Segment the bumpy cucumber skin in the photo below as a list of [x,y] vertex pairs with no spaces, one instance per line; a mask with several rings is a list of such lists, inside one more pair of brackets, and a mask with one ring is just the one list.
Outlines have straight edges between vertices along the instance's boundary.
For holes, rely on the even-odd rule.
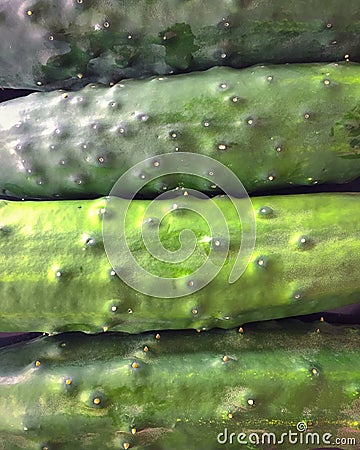
[[[220,445],[216,436],[227,428],[228,432],[247,433],[247,439],[252,431],[274,433],[280,440],[281,432],[296,431],[296,423],[303,421],[309,425],[308,432],[332,434],[331,441],[344,436],[359,439],[360,327],[337,327],[325,323],[307,324],[292,320],[249,325],[240,330],[217,330],[201,333],[191,331],[148,333],[133,336],[114,333],[91,335],[72,333],[43,337],[1,349],[0,388],[1,407],[0,433],[3,450],[53,448],[60,450],[142,448],[183,450],[231,448],[239,444]],[[261,444],[241,448],[264,449],[284,447]],[[320,445],[299,445],[293,447],[303,450]],[[342,449],[355,447],[350,445],[341,445]]]
[[[249,192],[253,192],[294,185],[311,185],[328,182],[339,183],[350,181],[360,175],[359,147],[360,143],[360,65],[345,63],[327,65],[315,64],[256,67],[241,70],[219,67],[203,72],[145,80],[127,80],[111,88],[90,85],[79,92],[66,92],[36,93],[24,98],[9,101],[0,105],[0,186],[2,194],[33,198],[86,198],[107,195],[120,176],[135,164],[147,158],[153,157],[145,168],[146,181],[157,177],[156,155],[178,151],[199,153],[216,159],[231,169],[238,177]],[[143,194],[152,195],[180,186],[190,187],[212,193],[219,193],[215,173],[212,181],[207,174],[215,169],[204,163],[204,179],[178,174],[158,178],[144,186]],[[145,183],[137,172],[128,183],[129,192],[135,192]]]
[[44,89],[48,90],[59,87],[78,87],[92,81],[110,83],[125,78],[206,69],[216,65],[229,65],[235,67],[242,67],[260,63],[313,62],[339,61],[349,57],[355,61],[360,61],[360,7],[357,0],[348,0],[346,9],[341,0],[302,0],[286,4],[281,0],[256,0],[227,1],[210,0],[206,2],[206,12],[202,0],[151,0],[60,0],[54,3],[43,0],[3,0],[0,11],[0,24],[2,35],[0,46],[0,85],[8,87]]
[[[106,329],[136,333],[153,329],[229,328],[253,321],[317,312],[357,302],[360,294],[360,196],[356,194],[307,194],[303,195],[256,197],[252,199],[256,220],[257,234],[255,248],[245,272],[235,283],[229,284],[228,280],[238,254],[241,238],[241,225],[236,211],[228,197],[203,200],[188,197],[186,208],[199,208],[198,202],[212,202],[222,211],[229,227],[230,245],[226,262],[216,277],[202,289],[192,292],[203,281],[203,275],[197,278],[192,274],[204,264],[215,238],[222,244],[226,242],[226,236],[210,236],[207,222],[188,209],[182,209],[182,197],[175,198],[178,209],[173,210],[174,199],[155,200],[151,219],[160,221],[160,239],[165,248],[173,251],[179,249],[179,235],[182,230],[193,229],[197,239],[197,245],[190,257],[180,264],[163,263],[149,254],[142,240],[142,230],[150,226],[146,209],[150,202],[137,200],[131,202],[126,219],[126,239],[131,253],[143,268],[159,277],[179,278],[179,288],[186,285],[190,294],[179,298],[162,298],[145,295],[134,290],[116,276],[104,251],[102,235],[102,221],[105,213],[107,222],[117,227],[119,210],[124,207],[125,200],[119,198],[77,201],[57,201],[30,202],[13,202],[2,200],[0,211],[1,235],[0,245],[1,265],[0,290],[1,304],[0,331],[38,331],[47,332],[73,330],[97,332]],[[127,253],[114,263],[115,269],[126,272],[130,257]],[[143,289],[152,288],[154,281],[147,281],[138,273]],[[241,209],[244,199],[233,199]],[[185,249],[190,245],[185,237]],[[219,253],[225,246],[219,245]]]

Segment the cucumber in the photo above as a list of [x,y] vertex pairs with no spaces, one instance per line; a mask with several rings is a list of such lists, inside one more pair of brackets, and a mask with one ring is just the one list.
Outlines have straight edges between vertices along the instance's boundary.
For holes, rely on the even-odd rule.
[[345,9],[341,0],[307,0],[293,1],[286,4],[281,0],[250,0],[228,1],[208,0],[204,11],[204,2],[199,0],[60,0],[53,2],[46,0],[2,0],[0,10],[0,24],[2,35],[0,46],[0,84],[5,87],[28,88],[49,90],[60,87],[77,88],[90,82],[116,82],[124,78],[173,73],[203,69],[225,64],[235,67],[241,67],[262,63],[309,62],[332,62],[350,58],[360,63],[360,6],[358,0],[348,0]]
[[[68,333],[40,338],[0,349],[0,390],[1,408],[0,433],[3,450],[25,450],[121,449],[184,450],[232,448],[256,449],[293,448],[300,450],[329,447],[330,443],[337,448],[352,449],[359,442],[360,330],[358,326],[334,326],[324,323],[305,324],[299,321],[290,321],[276,323],[252,324],[241,330],[215,330],[199,334],[189,331],[150,333],[137,335]],[[241,433],[240,439],[249,443],[240,447],[236,436]],[[272,439],[283,440],[283,445],[275,446]],[[289,432],[293,433],[289,444]]]
[[[108,195],[117,179],[136,164],[146,159],[168,153],[190,152],[211,157],[232,170],[249,192],[270,191],[275,188],[297,185],[311,185],[328,182],[343,183],[360,176],[360,65],[347,63],[329,65],[313,64],[257,67],[240,70],[220,67],[203,72],[145,80],[129,80],[109,88],[92,84],[77,93],[65,92],[35,93],[23,98],[11,100],[0,105],[0,193],[27,198],[92,198]],[[210,161],[201,162],[203,177],[194,177],[189,174],[179,174],[180,166],[173,167],[174,174],[158,177],[160,158],[156,167],[150,159],[146,164],[147,179],[143,182],[137,173],[126,183],[130,191],[137,191],[139,183],[143,185],[142,194],[150,196],[180,186],[184,186],[215,194],[221,191],[217,184],[216,173],[209,181],[209,174],[214,170]]]
[[[206,329],[214,327],[229,328],[249,322],[318,312],[357,302],[360,294],[360,194],[313,194],[253,197],[250,213],[245,199],[222,197],[202,200],[179,190],[176,197],[153,201],[141,200],[130,201],[115,197],[94,200],[42,201],[21,202],[0,200],[0,256],[1,260],[0,293],[1,302],[0,331],[32,331],[49,332],[74,330],[92,332],[111,330],[135,333],[157,329]],[[252,253],[251,220],[238,219],[239,209],[256,216],[256,241]],[[159,253],[153,244],[158,240],[174,258]],[[232,278],[239,259],[247,270]],[[125,234],[117,233],[125,213]],[[224,228],[222,216],[229,231]],[[105,254],[102,228],[105,236]]]

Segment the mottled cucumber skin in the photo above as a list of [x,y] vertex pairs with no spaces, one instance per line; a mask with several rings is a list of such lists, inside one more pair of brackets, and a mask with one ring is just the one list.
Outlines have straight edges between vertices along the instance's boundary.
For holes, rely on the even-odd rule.
[[77,88],[89,82],[112,83],[124,78],[174,73],[203,69],[218,65],[241,67],[262,63],[311,62],[332,62],[350,58],[355,61],[360,61],[360,6],[358,0],[348,0],[345,9],[342,0],[302,0],[286,4],[281,0],[238,0],[226,1],[210,0],[206,2],[206,12],[202,0],[60,0],[53,2],[46,0],[3,0],[0,9],[0,24],[2,38],[0,44],[0,85],[7,87],[44,89],[49,90],[60,87]]
[[[130,192],[135,192],[142,186],[144,195],[152,195],[180,186],[184,186],[212,193],[219,193],[216,170],[211,180],[208,174],[215,170],[207,161],[203,163],[204,178],[175,174],[156,178],[159,168],[155,158],[163,153],[190,152],[208,156],[222,163],[235,173],[249,192],[264,191],[294,185],[311,185],[329,182],[343,183],[360,176],[360,64],[345,63],[327,65],[313,64],[254,67],[240,70],[220,67],[203,72],[143,80],[127,80],[110,88],[91,84],[79,92],[63,92],[35,93],[24,98],[11,100],[0,105],[0,187],[2,195],[12,195],[27,198],[92,198],[107,195],[120,176],[138,162],[151,157],[141,174],[137,173],[127,183]],[[178,163],[174,169],[182,170]]]
[[[145,211],[151,201],[135,200],[131,202],[126,219],[126,240],[132,255],[141,267],[159,277],[175,278],[175,287],[188,289],[189,295],[173,298],[145,295],[131,288],[116,275],[114,268],[125,275],[130,261],[130,254],[120,255],[112,267],[104,250],[102,234],[103,216],[111,226],[118,226],[119,211],[129,204],[121,198],[75,201],[14,202],[2,200],[0,204],[0,222],[1,226],[0,255],[1,260],[0,291],[1,304],[0,331],[38,331],[47,332],[75,330],[97,332],[105,329],[135,333],[157,329],[175,329],[230,328],[248,322],[318,312],[357,302],[360,294],[360,194],[328,194],[255,197],[252,202],[256,219],[256,244],[248,265],[242,276],[233,284],[228,281],[240,248],[241,226],[235,207],[227,196],[200,200],[187,195],[186,210],[182,205],[182,197],[154,201],[151,216]],[[177,264],[163,262],[151,255],[146,248],[141,233],[155,222],[161,220],[159,230],[160,241],[167,250],[178,250],[180,232],[189,228],[196,234],[196,246],[190,257]],[[207,222],[190,209],[200,210],[199,202],[209,202],[223,212],[230,234],[211,236]],[[211,247],[216,244],[220,257],[227,241],[229,245],[226,262],[212,281],[199,291],[196,287],[209,280],[207,273],[195,277],[195,270],[205,264]],[[135,274],[145,292],[150,292],[157,280],[147,281],[136,269]],[[188,248],[191,237],[182,236],[184,248]],[[240,209],[244,207],[244,199],[233,199]],[[207,217],[214,227],[219,228],[218,219]]]
[[[296,424],[304,421],[310,433],[332,433],[331,443],[342,437],[360,438],[359,386],[360,382],[360,327],[333,326],[323,322],[308,324],[290,320],[249,325],[240,330],[215,330],[199,333],[187,331],[135,334],[105,333],[94,335],[71,333],[42,337],[0,349],[0,394],[1,404],[0,436],[3,450],[78,449],[167,449],[182,450],[236,448],[237,443],[225,445],[217,443],[217,436],[227,428],[228,432],[247,433],[257,431],[261,440],[261,432],[274,433],[279,440],[282,432],[297,432]],[[323,447],[310,440],[308,445],[299,441],[294,447],[299,450]],[[247,449],[280,449],[286,446],[262,445],[242,446]],[[343,449],[356,448],[353,444],[339,446]]]

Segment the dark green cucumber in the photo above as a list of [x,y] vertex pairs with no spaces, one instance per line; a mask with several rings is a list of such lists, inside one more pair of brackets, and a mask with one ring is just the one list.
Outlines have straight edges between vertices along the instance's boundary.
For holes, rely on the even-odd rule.
[[[156,329],[210,328],[214,327],[229,328],[253,321],[317,312],[357,302],[360,297],[360,194],[316,194],[258,197],[252,199],[256,222],[256,241],[253,253],[239,252],[242,239],[249,243],[249,226],[246,221],[243,230],[235,206],[242,211],[246,208],[246,200],[223,197],[208,200],[180,194],[176,199],[153,200],[151,214],[147,210],[151,201],[135,200],[131,202],[126,216],[125,237],[116,234],[122,213],[129,203],[119,198],[77,201],[14,202],[2,200],[0,204],[0,256],[1,260],[0,291],[1,304],[0,331],[41,331],[48,332],[73,330],[97,332],[106,329],[136,333]],[[171,253],[181,249],[185,252],[181,260],[164,259],[145,245],[142,232],[154,240],[153,228],[157,223],[159,227],[160,243]],[[109,261],[105,252],[102,231],[103,221],[115,234],[106,232],[107,249],[115,248],[125,241],[129,250],[123,249]],[[229,281],[238,257],[250,262],[241,277],[231,285]],[[218,275],[197,271],[211,261],[219,269]],[[224,215],[229,231],[228,237],[217,214],[218,210]],[[171,279],[160,294],[156,294],[161,278]],[[179,234],[184,230],[192,230],[197,240],[193,249],[193,234]],[[133,258],[145,272],[155,275],[147,278],[133,262]],[[137,290],[128,286],[129,280],[136,283]]]
[[[360,327],[334,326],[324,323],[305,324],[298,321],[286,321],[281,323],[252,324],[241,330],[216,330],[198,334],[192,331],[149,333],[134,336],[111,333],[92,335],[72,333],[44,337],[0,349],[0,394],[1,404],[0,437],[3,450],[83,450],[114,449],[191,450],[205,449],[212,450],[239,448],[264,450],[287,448],[302,450],[321,448],[355,449],[360,441]],[[248,443],[241,446],[237,439],[241,440]]]
[[[170,77],[126,81],[111,88],[91,85],[76,93],[64,92],[39,93],[0,104],[0,187],[2,194],[36,198],[81,198],[108,195],[117,179],[135,164],[145,159],[173,152],[190,152],[208,156],[222,163],[233,171],[249,192],[295,185],[311,185],[328,182],[342,183],[360,176],[360,65],[346,63],[326,65],[317,64],[258,67],[245,69],[213,68],[208,71]],[[152,195],[180,185],[214,193],[219,192],[217,174],[209,161],[201,162],[204,178],[178,174],[156,178],[163,161],[154,159],[145,165],[146,180],[142,180],[137,172],[127,183],[131,192],[146,184],[143,193]],[[176,164],[176,169],[181,170],[181,164]]]
[[285,3],[281,0],[207,0],[205,9],[202,0],[58,0],[54,2],[46,0],[2,0],[0,10],[1,41],[0,46],[0,85],[8,87],[44,89],[48,90],[58,87],[78,87],[92,81],[116,82],[124,78],[204,69],[223,64],[235,67],[242,67],[262,63],[308,62],[332,62],[350,58],[360,62],[360,6],[358,0],[348,0],[345,8],[342,0],[302,0]]

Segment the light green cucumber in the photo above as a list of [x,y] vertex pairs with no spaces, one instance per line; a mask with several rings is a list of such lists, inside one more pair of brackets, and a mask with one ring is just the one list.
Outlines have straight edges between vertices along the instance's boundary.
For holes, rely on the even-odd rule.
[[[203,161],[201,177],[175,173],[157,178],[162,162],[160,155],[167,153],[189,152],[210,157],[232,170],[249,192],[269,192],[274,188],[325,183],[344,183],[360,176],[360,64],[327,64],[260,66],[241,70],[219,67],[203,72],[160,78],[124,81],[111,88],[91,85],[78,92],[61,92],[37,93],[0,104],[0,192],[4,195],[33,198],[86,198],[107,195],[120,176],[135,164],[151,157],[141,173],[137,173],[126,183],[131,193],[143,185],[142,194],[150,196],[180,186],[198,189],[203,192],[219,193],[221,183],[211,162]],[[181,170],[181,163],[174,168]]]
[[[137,333],[156,329],[213,328],[231,328],[248,322],[317,312],[357,302],[360,294],[360,194],[317,194],[259,197],[252,198],[251,214],[256,214],[256,240],[253,252],[240,250],[241,241],[250,243],[248,220],[242,229],[236,208],[245,210],[247,200],[218,197],[214,199],[199,199],[178,190],[178,197],[152,201],[152,211],[147,211],[151,201],[135,200],[130,203],[125,222],[125,236],[116,231],[121,225],[120,217],[129,203],[119,198],[76,201],[15,202],[2,200],[0,204],[0,256],[1,260],[0,291],[1,304],[0,331],[39,331],[48,332],[74,330],[97,332],[105,329]],[[156,248],[146,248],[142,233],[155,243],[158,225],[161,245],[178,259],[160,259]],[[234,283],[229,282],[238,258],[248,264],[243,274]],[[102,225],[105,231],[107,249],[115,249],[125,241],[127,246],[108,259],[104,249]],[[212,275],[207,270],[199,270],[211,261],[218,272]],[[229,231],[225,230],[217,212],[223,213]],[[159,294],[161,278],[171,279]],[[141,268],[153,277],[147,278]]]
[[0,437],[3,450],[100,450],[138,449],[165,450],[231,449],[262,450],[289,448],[304,450],[322,448],[354,449],[360,438],[359,388],[360,384],[360,327],[334,326],[324,323],[303,324],[297,320],[274,323],[252,324],[240,330],[217,330],[201,333],[187,331],[147,333],[134,336],[115,333],[88,335],[80,333],[66,333],[54,336],[46,336],[0,349],[0,398],[2,406],[0,413]]
[[229,65],[237,68],[260,63],[309,62],[320,61],[332,62],[350,58],[355,61],[360,61],[360,6],[358,0],[348,0],[345,8],[342,0],[298,0],[285,3],[281,0],[235,0],[227,1],[209,0],[205,3],[200,0],[59,0],[53,2],[46,0],[2,0],[0,7],[0,25],[2,38],[0,42],[0,85],[7,87],[44,89],[49,90],[58,87],[68,87],[77,88],[91,81],[114,82],[124,78],[207,69],[216,65]]

